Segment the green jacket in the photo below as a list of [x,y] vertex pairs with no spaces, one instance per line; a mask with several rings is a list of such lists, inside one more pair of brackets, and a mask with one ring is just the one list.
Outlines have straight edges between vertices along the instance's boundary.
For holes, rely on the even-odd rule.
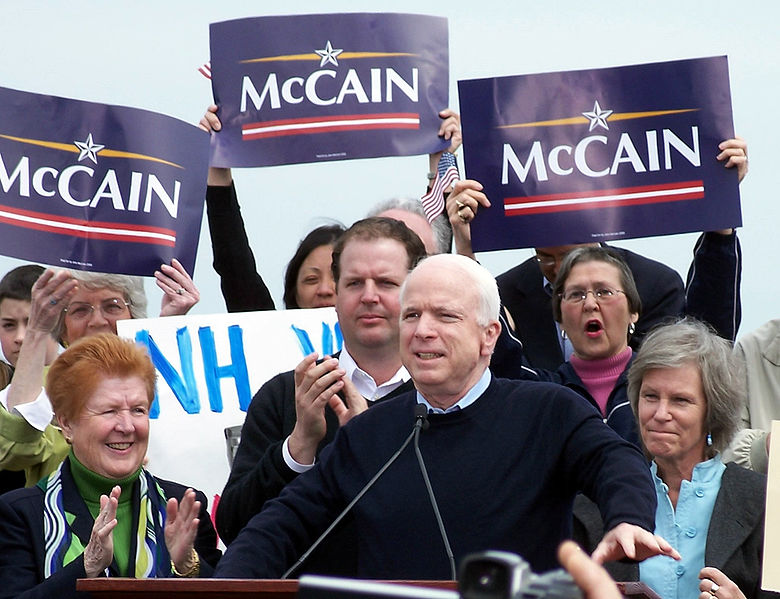
[[25,419],[18,415],[10,413],[0,404],[0,469],[25,471],[27,488],[33,486],[43,477],[54,471],[68,454],[69,448],[59,428],[51,424],[42,432],[30,425]]

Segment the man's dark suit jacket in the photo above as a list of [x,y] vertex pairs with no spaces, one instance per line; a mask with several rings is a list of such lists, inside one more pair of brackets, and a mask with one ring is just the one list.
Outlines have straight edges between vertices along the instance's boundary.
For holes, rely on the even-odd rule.
[[[564,361],[557,329],[552,314],[551,297],[543,288],[544,277],[534,257],[496,277],[502,301],[514,320],[515,334],[523,344],[525,355],[532,367],[550,370],[556,370]],[[644,336],[652,327],[667,319],[678,317],[684,310],[684,286],[680,275],[668,266],[625,249],[612,247],[626,262],[632,271],[642,303],[642,309],[631,344],[636,350]]]

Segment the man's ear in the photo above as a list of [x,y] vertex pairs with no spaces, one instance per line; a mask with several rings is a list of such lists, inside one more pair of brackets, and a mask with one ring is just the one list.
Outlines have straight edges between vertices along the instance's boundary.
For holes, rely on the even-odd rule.
[[498,320],[492,320],[484,327],[482,340],[481,355],[488,356],[492,355],[497,341],[501,331],[502,326]]

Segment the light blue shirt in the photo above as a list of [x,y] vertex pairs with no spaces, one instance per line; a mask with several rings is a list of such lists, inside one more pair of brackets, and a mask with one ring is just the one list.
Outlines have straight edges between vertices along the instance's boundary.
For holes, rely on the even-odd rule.
[[682,556],[680,562],[666,556],[656,556],[639,563],[640,580],[647,584],[664,599],[699,599],[699,572],[704,566],[704,555],[709,524],[725,467],[719,455],[711,459],[695,465],[690,482],[683,479],[675,511],[669,498],[667,485],[657,476],[657,466],[654,461],[651,466],[658,501],[655,522],[655,533],[666,539]]
[[457,402],[445,410],[434,407],[417,391],[417,402],[426,406],[429,413],[442,414],[448,413],[464,409],[473,403],[483,394],[490,384],[491,378],[491,373],[487,367],[483,374],[476,384]]

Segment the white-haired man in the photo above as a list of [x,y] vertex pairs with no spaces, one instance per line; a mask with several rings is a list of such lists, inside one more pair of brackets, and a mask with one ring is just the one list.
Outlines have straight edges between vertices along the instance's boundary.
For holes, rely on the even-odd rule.
[[[598,560],[666,554],[678,556],[667,542],[653,535],[655,499],[646,463],[640,452],[606,427],[596,412],[570,391],[557,385],[493,379],[487,366],[500,331],[498,290],[491,274],[474,262],[461,256],[439,255],[425,259],[408,277],[401,291],[400,353],[417,389],[371,408],[342,427],[313,469],[290,484],[278,499],[268,502],[230,546],[215,576],[273,578],[282,574],[346,506],[401,445],[412,429],[418,404],[426,405],[430,426],[418,440],[456,561],[477,550],[498,549],[520,553],[536,571],[556,567],[555,548],[570,533],[571,507],[575,494],[581,489],[601,506],[609,532],[593,556]],[[353,509],[358,535],[358,576],[371,578],[434,579],[451,577],[451,569],[414,452],[408,447]]]

